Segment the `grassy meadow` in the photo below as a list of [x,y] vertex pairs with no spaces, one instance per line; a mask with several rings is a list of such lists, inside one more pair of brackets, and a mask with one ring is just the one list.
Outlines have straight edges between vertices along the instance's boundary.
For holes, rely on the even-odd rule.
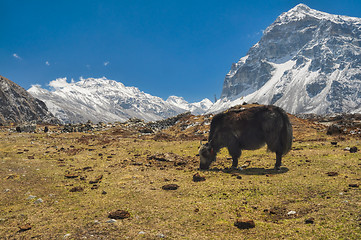
[[[176,125],[160,133],[142,134],[136,131],[118,127],[97,131],[70,133],[61,133],[60,127],[51,126],[49,133],[21,133],[11,132],[4,126],[0,133],[0,239],[361,239],[361,152],[352,153],[344,148],[356,146],[360,149],[360,136],[343,135],[329,136],[322,125],[293,117],[294,139],[292,151],[283,159],[281,171],[274,171],[275,154],[267,151],[265,147],[255,151],[244,151],[239,161],[245,170],[230,170],[231,162],[230,157],[225,149],[220,152],[216,161],[208,171],[198,171],[199,159],[197,155],[200,139],[207,137],[207,133],[193,138],[194,133],[209,129],[209,124],[194,124],[203,121],[201,117],[192,117],[186,120],[190,127]],[[233,224],[242,219],[254,220],[255,228],[239,229]],[[124,219],[113,219],[109,214],[121,209],[127,213]],[[165,190],[161,187],[175,183],[177,190]],[[193,176],[198,173],[205,181],[193,181]]]

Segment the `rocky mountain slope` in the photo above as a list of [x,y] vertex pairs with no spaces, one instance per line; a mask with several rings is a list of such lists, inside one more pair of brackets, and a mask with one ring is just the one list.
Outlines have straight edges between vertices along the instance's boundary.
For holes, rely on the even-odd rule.
[[263,104],[274,104],[283,108],[290,113],[311,113],[320,114],[346,112],[361,112],[361,19],[357,18],[330,14],[314,10],[303,4],[299,4],[291,10],[282,14],[265,30],[261,40],[250,49],[247,55],[232,65],[231,69],[225,78],[221,98],[210,110],[210,112],[218,111],[243,102],[257,102]]
[[53,90],[46,90],[37,85],[32,86],[28,91],[34,96],[44,101],[52,113],[64,123],[74,123],[85,122],[89,120],[96,122],[104,122],[125,121],[130,118],[137,118],[149,121],[153,121],[171,117],[184,112],[190,111],[195,114],[204,113],[212,104],[211,100],[206,99],[198,103],[191,104],[187,102],[182,98],[174,96],[169,97],[167,101],[155,96],[145,93],[134,87],[126,87],[121,83],[113,80],[109,80],[104,77],[102,78],[91,78],[85,79],[81,78],[77,83],[73,81],[69,83],[66,78],[60,78],[50,82],[49,85]]
[[41,123],[57,123],[58,121],[48,110],[45,104],[41,100],[37,99],[32,96],[24,89],[18,85],[6,78],[0,75],[0,124],[17,123],[26,123],[30,122]]

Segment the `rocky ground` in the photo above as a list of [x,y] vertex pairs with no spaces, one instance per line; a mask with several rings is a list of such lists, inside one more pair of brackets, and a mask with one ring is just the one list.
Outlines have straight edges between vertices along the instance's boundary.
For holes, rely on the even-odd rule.
[[[183,114],[174,118],[150,124],[134,118],[124,123],[108,124],[94,124],[90,122],[79,125],[55,126],[38,126],[29,133],[12,126],[2,127],[0,134],[0,239],[226,239],[361,239],[361,191],[360,119],[356,117],[320,119],[304,119],[290,116],[294,130],[294,141],[292,151],[284,157],[284,165],[280,171],[273,170],[275,156],[264,148],[254,151],[244,151],[240,161],[245,170],[230,170],[231,161],[226,150],[221,151],[216,161],[209,171],[198,171],[199,159],[197,155],[200,140],[206,140],[212,116],[194,116],[190,114]],[[331,131],[331,126],[337,126],[337,130]]]

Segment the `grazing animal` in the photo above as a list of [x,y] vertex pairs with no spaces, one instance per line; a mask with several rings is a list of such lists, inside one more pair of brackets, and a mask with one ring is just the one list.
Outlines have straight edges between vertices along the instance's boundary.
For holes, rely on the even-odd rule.
[[211,123],[208,143],[201,145],[199,150],[200,160],[200,169],[208,169],[212,162],[216,161],[216,156],[222,147],[227,147],[233,161],[232,168],[237,168],[238,164],[238,158],[241,156],[242,150],[253,150],[258,149],[267,144],[269,150],[276,153],[276,160],[275,169],[280,169],[282,157],[290,151],[292,145],[293,135],[292,126],[285,111],[275,106],[269,105],[265,106],[252,107],[247,109],[232,109],[214,116]]

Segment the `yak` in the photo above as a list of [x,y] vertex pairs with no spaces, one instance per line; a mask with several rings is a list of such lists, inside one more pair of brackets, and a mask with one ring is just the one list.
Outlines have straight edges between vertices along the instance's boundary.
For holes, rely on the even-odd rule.
[[244,109],[231,109],[225,112],[215,115],[212,120],[209,133],[208,142],[200,147],[199,151],[200,161],[200,169],[204,170],[209,168],[212,162],[216,161],[216,156],[222,147],[226,147],[233,160],[232,168],[237,168],[238,164],[238,160],[243,150],[253,150],[258,149],[267,144],[268,150],[276,153],[276,158],[275,169],[279,170],[281,165],[282,157],[290,151],[293,139],[293,132],[291,123],[285,111],[277,106],[269,105],[263,105]]

